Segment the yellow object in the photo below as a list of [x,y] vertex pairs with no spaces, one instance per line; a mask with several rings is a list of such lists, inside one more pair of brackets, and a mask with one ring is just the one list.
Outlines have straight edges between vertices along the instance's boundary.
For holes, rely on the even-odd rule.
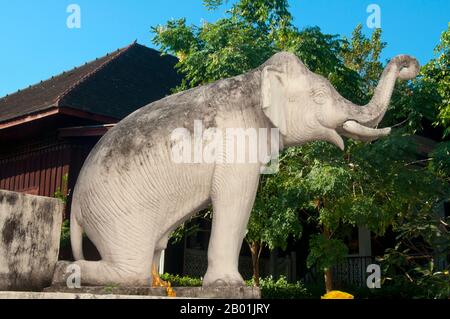
[[160,287],[164,287],[166,288],[167,296],[170,297],[176,297],[176,294],[172,287],[170,282],[163,281],[160,277],[159,275],[155,264],[153,264],[152,271],[152,287],[156,288]]
[[354,299],[354,296],[350,294],[340,291],[331,291],[320,298],[322,299]]
[[170,297],[176,297],[176,293],[172,288],[170,282],[168,283],[169,285],[166,290],[167,292],[167,296]]

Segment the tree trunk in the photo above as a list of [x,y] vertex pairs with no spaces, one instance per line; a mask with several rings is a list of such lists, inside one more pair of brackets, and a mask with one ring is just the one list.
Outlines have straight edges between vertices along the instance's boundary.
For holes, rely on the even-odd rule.
[[258,287],[259,287],[260,283],[260,269],[259,265],[260,255],[262,250],[262,246],[260,242],[253,242],[249,244],[252,258],[253,274],[254,285]]
[[[333,290],[333,272],[331,267],[329,267],[324,270],[324,277],[326,293],[328,293]],[[327,239],[330,239],[331,236],[328,228],[326,227],[324,227],[324,234]]]
[[328,293],[333,290],[333,273],[331,268],[327,268],[324,273],[324,274],[325,285],[326,293]]

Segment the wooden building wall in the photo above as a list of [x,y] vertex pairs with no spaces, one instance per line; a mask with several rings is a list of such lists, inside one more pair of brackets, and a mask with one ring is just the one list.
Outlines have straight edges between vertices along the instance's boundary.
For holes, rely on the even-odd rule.
[[[73,189],[80,170],[86,158],[93,146],[93,143],[75,143],[69,140],[57,140],[53,140],[22,146],[14,150],[10,150],[6,153],[0,154],[0,189],[8,190],[30,194],[50,197],[54,197],[59,188],[64,194],[68,194],[70,189]],[[68,177],[67,183],[63,182],[64,176]]]
[[[0,189],[8,190],[44,196],[53,197],[58,188],[63,186],[62,181],[64,175],[69,173],[70,153],[70,145],[64,144],[52,144],[32,147],[27,147],[12,154],[8,154],[4,157],[0,159]],[[68,189],[60,189],[64,192]]]

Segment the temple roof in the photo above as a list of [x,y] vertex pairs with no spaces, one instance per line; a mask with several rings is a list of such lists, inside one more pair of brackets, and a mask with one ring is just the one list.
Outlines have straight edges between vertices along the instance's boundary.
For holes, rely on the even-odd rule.
[[169,94],[171,89],[177,86],[180,82],[180,77],[174,69],[177,59],[169,55],[162,55],[157,51],[138,44],[135,42],[126,47],[66,72],[7,96],[0,99],[0,123],[8,122],[54,109],[61,109],[65,108],[117,119],[121,119],[140,107],[159,99]]

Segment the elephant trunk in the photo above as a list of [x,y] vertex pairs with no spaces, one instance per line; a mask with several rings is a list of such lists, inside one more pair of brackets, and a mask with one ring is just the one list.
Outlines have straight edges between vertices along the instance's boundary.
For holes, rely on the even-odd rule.
[[360,124],[367,127],[376,127],[382,119],[387,110],[397,78],[403,80],[407,80],[415,78],[418,75],[420,68],[418,61],[413,57],[406,55],[399,55],[391,60],[385,69],[382,75],[378,85],[375,90],[373,98],[367,105],[363,107],[348,103],[346,107],[351,120],[355,120]]

